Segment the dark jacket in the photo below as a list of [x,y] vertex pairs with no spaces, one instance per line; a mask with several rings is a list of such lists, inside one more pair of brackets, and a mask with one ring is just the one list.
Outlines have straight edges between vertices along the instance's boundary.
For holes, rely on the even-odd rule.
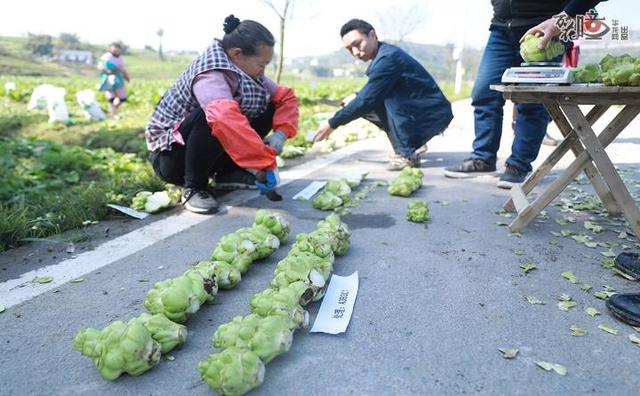
[[555,0],[491,0],[494,13],[491,23],[491,28],[495,27],[513,29],[518,29],[530,28],[551,17],[564,11],[570,16],[574,16],[578,14],[584,14],[590,9],[594,8],[601,1],[589,0],[571,0],[567,1]]
[[397,141],[400,154],[408,156],[434,136],[446,129],[453,117],[450,104],[434,80],[421,64],[400,48],[380,41],[378,51],[365,73],[369,78],[367,83],[352,101],[329,120],[330,127],[336,128],[373,111],[385,111],[389,126]]

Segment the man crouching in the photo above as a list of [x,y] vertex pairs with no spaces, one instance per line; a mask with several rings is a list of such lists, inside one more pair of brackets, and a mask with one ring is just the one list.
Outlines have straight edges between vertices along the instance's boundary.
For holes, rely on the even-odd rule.
[[450,104],[432,77],[417,60],[398,47],[378,40],[375,30],[369,23],[358,19],[352,19],[342,26],[340,33],[345,47],[352,55],[362,61],[371,61],[366,72],[368,80],[365,86],[349,101],[345,100],[344,107],[334,114],[332,118],[320,125],[314,137],[315,142],[325,139],[338,127],[361,117],[370,121],[386,132],[395,153],[389,165],[388,170],[400,170],[406,166],[420,167],[419,155],[429,140],[446,129],[453,118]]

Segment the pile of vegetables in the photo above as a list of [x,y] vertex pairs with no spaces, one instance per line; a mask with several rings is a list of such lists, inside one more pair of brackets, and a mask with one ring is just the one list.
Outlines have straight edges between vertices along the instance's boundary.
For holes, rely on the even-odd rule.
[[640,59],[633,58],[632,56],[626,54],[619,56],[606,55],[599,63],[602,73],[602,80],[605,85],[610,86],[640,86]]
[[423,172],[419,168],[405,167],[400,173],[398,177],[394,180],[388,188],[388,192],[392,195],[407,197],[419,189],[422,185]]
[[198,311],[202,304],[214,302],[219,288],[224,289],[232,289],[241,279],[241,274],[245,272],[253,261],[265,258],[272,254],[280,245],[288,240],[290,225],[281,215],[260,209],[256,214],[254,225],[223,236],[214,250],[213,261],[201,261],[178,277],[158,282],[148,292],[144,301],[144,305],[148,312],[126,322],[116,321],[101,330],[90,328],[82,328],[74,338],[73,349],[91,358],[101,375],[108,380],[115,380],[123,373],[139,375],[158,364],[161,354],[165,354],[184,343],[187,336],[187,328],[182,324],[192,315]]
[[577,83],[597,83],[602,82],[602,76],[600,66],[597,64],[585,64],[587,65],[580,66],[576,68],[572,71],[573,75],[573,81]]
[[352,178],[342,178],[329,180],[324,187],[311,203],[314,208],[326,211],[333,210],[340,207],[349,207],[356,206],[358,202],[366,196],[366,192],[363,194],[356,194],[355,200],[351,195],[351,194],[355,188],[359,187],[366,176],[366,173]]
[[428,203],[427,201],[417,200],[412,202],[407,206],[407,210],[406,214],[407,220],[418,223],[422,223],[426,222],[430,220],[430,213]]
[[527,34],[520,46],[520,53],[523,59],[527,62],[547,62],[563,54],[565,50],[565,48],[563,44],[557,40],[552,40],[545,49],[538,48],[543,36],[538,36],[531,34]]
[[179,202],[181,198],[181,193],[180,189],[174,186],[169,186],[163,191],[152,192],[148,191],[139,191],[133,198],[130,207],[135,210],[142,211],[149,213],[155,213]]
[[287,257],[278,263],[270,287],[252,297],[250,303],[252,313],[244,317],[238,316],[228,323],[219,326],[212,339],[214,347],[222,349],[221,352],[210,355],[208,359],[200,362],[198,367],[203,379],[221,395],[239,395],[244,394],[259,386],[263,382],[266,364],[290,349],[295,330],[308,326],[308,314],[304,308],[309,302],[318,300],[323,297],[326,284],[332,271],[335,255],[345,254],[349,247],[351,234],[347,225],[342,223],[338,214],[332,214],[319,223],[316,230],[308,234],[299,234]]

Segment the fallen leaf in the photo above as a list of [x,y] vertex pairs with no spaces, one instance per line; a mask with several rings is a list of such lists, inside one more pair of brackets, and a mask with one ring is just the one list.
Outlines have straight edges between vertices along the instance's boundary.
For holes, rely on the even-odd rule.
[[528,262],[520,265],[520,268],[523,269],[524,273],[526,274],[531,271],[537,268],[535,264]]
[[574,233],[571,230],[567,229],[562,229],[560,232],[560,233],[563,237],[567,237],[572,235]]
[[562,236],[562,234],[558,232],[554,231],[551,231],[551,234],[554,236],[558,237]]
[[594,293],[594,296],[598,298],[603,300],[607,300],[611,295],[616,294],[615,292],[601,291]]
[[593,307],[588,307],[584,309],[585,313],[592,317],[594,317],[601,314],[601,312],[595,308]]
[[4,305],[0,305],[0,313],[4,312],[6,309]]
[[560,301],[558,304],[558,308],[563,311],[569,311],[569,309],[574,307],[577,306],[577,302],[573,301]]
[[614,259],[606,259],[601,262],[601,267],[606,269],[615,267],[614,266]]
[[148,282],[150,281],[147,279],[138,279],[137,281],[141,283]]
[[525,296],[526,299],[530,304],[535,305],[545,305],[545,302],[541,300],[534,296]]
[[565,376],[567,373],[567,369],[563,366],[559,364],[552,363],[543,361],[536,361],[536,364],[543,369],[547,371],[551,371],[551,370],[555,371],[558,375]]
[[165,355],[165,359],[169,361],[174,361],[175,359],[176,358],[172,355]]
[[558,245],[558,242],[555,240],[550,240],[549,239],[548,244],[553,245],[553,246]]
[[573,271],[566,271],[562,273],[561,272],[561,276],[569,281],[574,284],[578,282],[578,278],[571,272]]
[[613,292],[617,290],[616,289],[609,285],[604,285],[602,286],[605,291]]
[[584,224],[584,228],[591,231],[595,233],[599,233],[604,231],[605,230],[604,227],[589,221],[586,221]]
[[598,328],[613,335],[617,335],[618,334],[618,330],[611,326],[607,324],[601,324],[597,326],[599,327]]
[[59,293],[60,291],[60,289],[56,289],[51,292],[53,293]]
[[588,332],[586,329],[579,327],[575,325],[573,325],[569,328],[571,332],[572,337],[573,336],[583,336],[589,333]]
[[496,225],[501,226],[507,226],[508,224],[508,223],[501,221],[496,221]]
[[580,288],[584,291],[587,292],[591,291],[592,287],[590,284],[585,284],[587,283],[583,284]]
[[631,281],[635,281],[638,279],[628,274],[618,269],[619,268],[612,267],[611,269],[614,274],[624,278]]
[[595,242],[588,241],[590,242],[586,242],[583,244],[587,247],[591,248],[595,248],[599,245]]
[[513,248],[512,251],[514,254],[519,255],[524,255],[525,253],[526,252],[522,249],[517,248]]
[[623,231],[619,233],[618,238],[621,239],[625,239],[629,236],[628,235],[625,231]]
[[639,337],[634,334],[632,334],[628,336],[629,340],[635,345],[640,347],[640,337]]
[[71,283],[79,283],[84,281],[84,279],[82,278],[78,278],[74,279],[68,282]]
[[39,284],[50,283],[53,279],[53,277],[51,276],[47,276],[43,277],[36,277],[32,279],[32,283],[41,283]]
[[560,301],[570,301],[572,300],[571,296],[565,293],[563,293],[558,297]]
[[502,357],[506,359],[512,359],[516,357],[519,351],[519,349],[514,349],[501,348],[497,349],[504,355]]
[[599,253],[602,255],[609,258],[613,258],[616,257],[616,254],[610,250],[609,251],[601,252]]

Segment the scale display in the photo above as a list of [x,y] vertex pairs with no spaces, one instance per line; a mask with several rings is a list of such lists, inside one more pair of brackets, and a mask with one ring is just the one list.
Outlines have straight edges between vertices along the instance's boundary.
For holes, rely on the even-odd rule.
[[502,83],[521,84],[570,84],[572,81],[572,74],[568,68],[558,67],[528,67],[515,67],[507,69],[504,73],[501,80]]

